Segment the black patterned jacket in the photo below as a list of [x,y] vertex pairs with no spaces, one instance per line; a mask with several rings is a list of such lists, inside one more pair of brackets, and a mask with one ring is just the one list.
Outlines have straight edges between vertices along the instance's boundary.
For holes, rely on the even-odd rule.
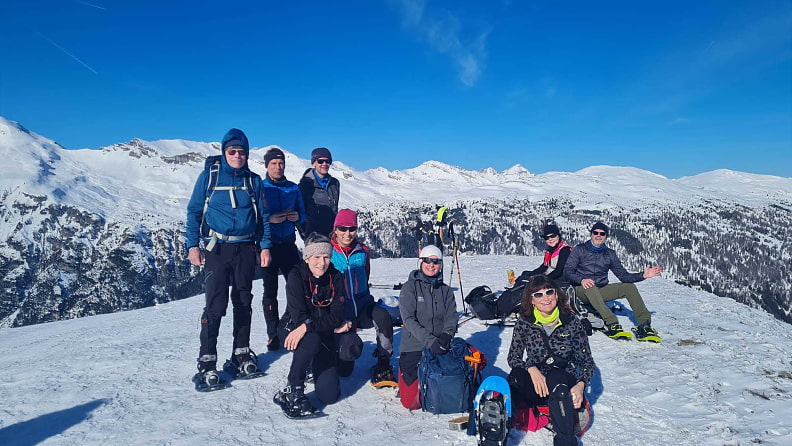
[[[517,321],[513,331],[513,336],[507,359],[510,368],[521,368],[526,369],[535,366],[545,375],[555,366],[551,363],[562,366],[564,370],[574,376],[577,380],[588,384],[594,372],[595,364],[591,353],[587,335],[580,321],[573,315],[561,313],[561,325],[556,327],[549,337],[542,326],[537,324],[533,315],[528,318],[522,317]],[[552,351],[548,351],[544,338],[548,338],[549,344]],[[549,365],[548,358],[554,358]]]

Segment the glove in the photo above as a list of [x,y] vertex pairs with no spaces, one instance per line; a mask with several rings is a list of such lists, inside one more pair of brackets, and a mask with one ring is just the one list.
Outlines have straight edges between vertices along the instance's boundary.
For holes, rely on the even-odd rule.
[[439,356],[448,353],[449,347],[452,339],[452,335],[447,333],[442,333],[435,341],[431,346],[430,351],[434,354]]

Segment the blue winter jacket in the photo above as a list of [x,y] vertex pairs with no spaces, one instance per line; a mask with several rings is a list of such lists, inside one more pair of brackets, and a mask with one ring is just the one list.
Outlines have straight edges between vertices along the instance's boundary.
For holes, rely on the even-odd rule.
[[591,250],[591,241],[587,242],[577,245],[567,259],[564,271],[564,275],[568,281],[574,285],[579,286],[582,280],[587,278],[594,280],[596,287],[602,287],[608,284],[608,271],[611,270],[622,283],[634,283],[644,280],[643,273],[630,273],[624,268],[615,251],[607,247],[598,253]]
[[367,305],[374,302],[373,296],[371,296],[368,285],[369,274],[368,273],[368,264],[369,252],[367,247],[358,241],[348,254],[344,253],[342,248],[334,238],[332,241],[333,249],[331,256],[331,261],[335,268],[344,274],[346,295],[347,296],[345,308],[345,320],[353,321],[357,318],[363,308]]
[[[237,186],[241,188],[233,191],[223,190],[208,191],[209,181],[209,168],[202,171],[195,184],[192,195],[187,207],[186,238],[186,248],[199,246],[199,239],[203,238],[205,243],[210,242],[209,229],[228,236],[244,236],[249,234],[250,237],[228,243],[253,242],[259,244],[262,249],[271,248],[270,231],[268,220],[269,216],[263,202],[263,185],[260,177],[249,170],[247,163],[239,170],[228,165],[224,154],[220,154],[221,163],[216,186]],[[223,141],[238,139],[247,145],[247,138],[240,130],[232,129],[224,136]],[[252,185],[253,199],[257,202],[255,207],[245,186],[246,182]],[[207,193],[210,197],[205,215],[203,211]],[[231,192],[236,202],[236,208],[232,207]],[[259,214],[256,219],[256,208]],[[217,243],[224,243],[221,239]]]
[[299,219],[296,223],[288,220],[276,224],[270,223],[270,231],[273,244],[294,243],[296,240],[295,230],[297,225],[304,223],[306,220],[306,215],[302,197],[300,190],[296,184],[290,181],[286,180],[279,182],[274,182],[267,175],[263,180],[264,200],[265,212],[270,215],[279,213],[290,209],[299,213]]

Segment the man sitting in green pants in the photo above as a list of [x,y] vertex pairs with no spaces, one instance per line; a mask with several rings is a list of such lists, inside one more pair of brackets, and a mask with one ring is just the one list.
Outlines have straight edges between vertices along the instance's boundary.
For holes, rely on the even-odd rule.
[[[638,341],[661,342],[657,332],[651,326],[651,316],[642,299],[634,283],[660,275],[662,268],[658,266],[647,267],[643,273],[630,273],[624,267],[614,251],[605,245],[605,241],[609,234],[609,229],[603,222],[596,222],[591,229],[591,240],[576,246],[567,260],[564,272],[565,276],[575,287],[576,293],[584,303],[591,305],[603,317],[606,327],[605,333],[610,337],[630,339],[633,335],[624,331],[617,318],[605,304],[605,302],[623,298],[627,299],[639,326],[633,330]],[[608,284],[608,273],[610,269],[622,283]]]

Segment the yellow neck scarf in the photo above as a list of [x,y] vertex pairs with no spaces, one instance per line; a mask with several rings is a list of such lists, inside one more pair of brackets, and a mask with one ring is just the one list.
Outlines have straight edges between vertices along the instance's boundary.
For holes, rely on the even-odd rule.
[[559,309],[560,308],[556,307],[551,314],[547,317],[542,316],[538,309],[534,307],[533,311],[537,324],[547,325],[551,325],[551,324],[560,322],[559,317]]

